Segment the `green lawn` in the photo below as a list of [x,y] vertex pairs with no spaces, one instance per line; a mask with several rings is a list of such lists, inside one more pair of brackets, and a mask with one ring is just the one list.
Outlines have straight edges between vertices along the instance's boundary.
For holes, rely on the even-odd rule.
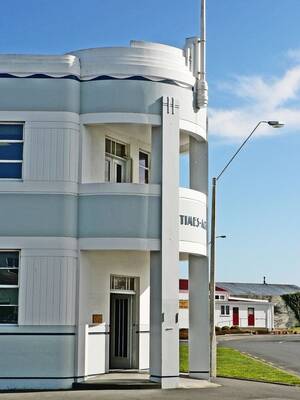
[[[259,381],[282,383],[297,385],[300,385],[300,377],[288,373],[278,368],[273,367],[268,364],[250,357],[230,348],[220,347],[217,351],[217,375],[220,377],[225,377],[247,379],[251,379]],[[187,344],[180,344],[180,368],[181,372],[188,372],[188,348]]]

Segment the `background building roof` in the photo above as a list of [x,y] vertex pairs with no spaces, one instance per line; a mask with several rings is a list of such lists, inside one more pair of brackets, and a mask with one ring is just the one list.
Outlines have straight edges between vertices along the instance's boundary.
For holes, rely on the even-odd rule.
[[232,295],[239,296],[247,295],[266,296],[279,296],[291,293],[300,292],[300,287],[296,285],[282,284],[273,284],[243,283],[221,282],[217,282],[217,286],[227,291]]

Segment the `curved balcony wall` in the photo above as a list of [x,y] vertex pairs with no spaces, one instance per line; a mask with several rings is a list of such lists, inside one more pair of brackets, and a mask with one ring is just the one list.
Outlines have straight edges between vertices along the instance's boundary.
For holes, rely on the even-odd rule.
[[[79,236],[81,249],[129,249],[158,250],[160,246],[161,228],[160,216],[161,208],[160,185],[114,184],[83,184],[79,199]],[[188,189],[180,188],[179,201],[179,231],[180,241],[179,246],[180,252],[206,255],[207,236],[206,219],[206,196],[199,192]]]
[[80,249],[145,249],[159,249],[160,233],[161,229],[160,206],[160,185],[122,184],[104,184],[82,184],[80,190],[78,210],[79,222],[78,235],[80,239]]
[[[97,48],[72,52],[73,55],[79,58],[81,67],[81,101],[80,112],[84,121],[89,119],[89,114],[93,114],[95,122],[98,114],[131,114],[161,116],[161,106],[160,97],[165,96],[174,97],[180,103],[180,118],[183,126],[195,125],[192,131],[200,131],[201,136],[205,137],[206,109],[195,112],[194,105],[193,87],[195,83],[195,78],[187,65],[183,50],[164,45],[141,42],[131,42],[131,46],[127,48]],[[117,120],[108,120],[105,122],[117,122]]]

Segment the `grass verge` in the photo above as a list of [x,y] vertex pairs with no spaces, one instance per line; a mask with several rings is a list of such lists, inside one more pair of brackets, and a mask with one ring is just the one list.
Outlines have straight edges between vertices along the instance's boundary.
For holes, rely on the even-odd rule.
[[[217,375],[220,377],[224,377],[244,379],[248,379],[265,382],[298,385],[300,386],[300,378],[285,371],[270,365],[262,361],[254,359],[253,358],[243,354],[236,350],[224,347],[219,347],[217,350]],[[180,344],[180,372],[188,372],[188,344]]]

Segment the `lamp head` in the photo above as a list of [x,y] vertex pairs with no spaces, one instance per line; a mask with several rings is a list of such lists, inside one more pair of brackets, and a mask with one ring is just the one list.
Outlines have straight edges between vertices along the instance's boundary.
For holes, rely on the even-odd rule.
[[275,128],[281,128],[285,126],[285,123],[281,121],[267,121],[267,124],[272,127]]

